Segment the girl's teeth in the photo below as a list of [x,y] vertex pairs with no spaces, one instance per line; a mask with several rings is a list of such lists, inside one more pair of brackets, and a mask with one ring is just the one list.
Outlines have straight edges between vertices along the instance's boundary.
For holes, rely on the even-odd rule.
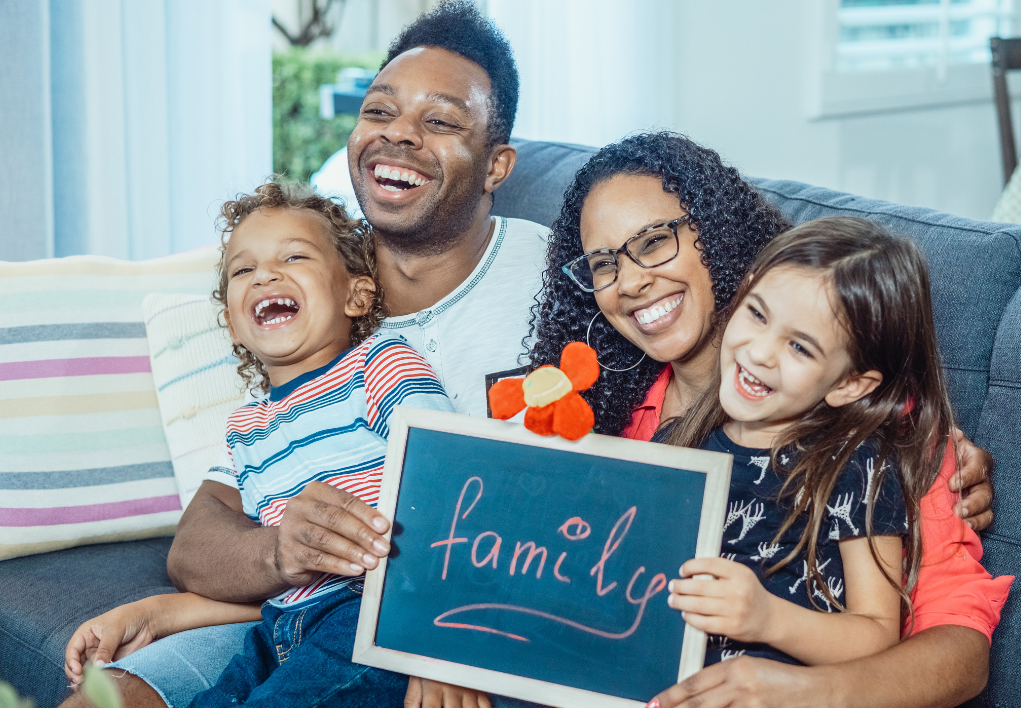
[[743,389],[751,395],[759,397],[764,397],[772,393],[772,389],[747,372],[742,366],[739,370],[739,381]]

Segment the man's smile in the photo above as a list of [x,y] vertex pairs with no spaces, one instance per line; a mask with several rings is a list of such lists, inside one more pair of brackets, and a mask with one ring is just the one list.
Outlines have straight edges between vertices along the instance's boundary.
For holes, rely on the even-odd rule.
[[430,178],[412,169],[405,167],[395,166],[382,163],[377,163],[373,168],[373,175],[378,184],[388,191],[402,191],[415,188],[430,181]]

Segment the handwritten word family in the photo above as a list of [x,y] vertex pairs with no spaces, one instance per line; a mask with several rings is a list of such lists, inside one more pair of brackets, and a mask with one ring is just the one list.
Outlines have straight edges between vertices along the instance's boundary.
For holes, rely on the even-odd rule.
[[[433,623],[437,626],[491,633],[526,642],[531,640],[519,634],[480,624],[449,621],[452,617],[480,611],[494,611],[535,616],[609,639],[623,639],[632,635],[639,627],[648,601],[666,587],[667,579],[663,573],[656,574],[649,581],[643,594],[637,597],[633,595],[635,583],[647,570],[641,565],[632,574],[624,592],[627,601],[636,607],[636,615],[630,627],[619,631],[589,626],[552,613],[519,605],[495,603],[480,603],[453,608],[436,617]],[[548,549],[532,540],[516,541],[512,552],[503,552],[503,537],[495,531],[489,530],[476,534],[467,557],[475,568],[489,567],[496,572],[506,567],[509,576],[526,575],[534,567],[535,579],[541,579],[548,560]],[[464,543],[467,551],[469,538],[457,536],[458,523],[467,519],[483,496],[484,482],[479,476],[472,476],[465,482],[458,497],[447,537],[431,544],[431,548],[442,548],[444,555],[441,580],[447,581],[453,547]],[[608,595],[618,588],[617,581],[606,582],[606,565],[625,539],[637,514],[637,506],[632,506],[622,514],[610,530],[598,560],[587,574],[595,579],[594,588],[596,596],[600,598]],[[555,532],[569,542],[580,542],[592,536],[592,526],[576,515],[564,521]],[[569,551],[562,551],[553,566],[552,577],[556,582],[572,584],[572,577],[562,568]],[[465,498],[474,490],[474,498],[465,510]]]

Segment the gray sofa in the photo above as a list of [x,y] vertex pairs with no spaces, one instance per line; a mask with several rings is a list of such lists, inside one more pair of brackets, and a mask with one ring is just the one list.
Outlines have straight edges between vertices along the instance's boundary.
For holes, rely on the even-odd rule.
[[[1021,420],[1021,226],[972,221],[927,209],[899,206],[793,182],[752,179],[761,193],[795,223],[827,215],[854,215],[872,218],[916,240],[926,253],[933,273],[934,300],[942,350],[960,428],[995,457],[996,521],[984,535],[985,565],[995,575],[1021,572],[1021,452],[1015,446]],[[171,538],[84,547],[0,562],[0,678],[12,683],[24,695],[35,697],[38,708],[48,708],[60,702],[67,692],[62,670],[64,645],[79,623],[118,605],[150,595],[174,591],[164,569]],[[517,141],[518,163],[510,180],[496,194],[494,212],[550,225],[559,210],[560,196],[593,149],[583,146]],[[967,706],[1021,706],[1021,683],[1015,678],[1021,653],[1021,611],[1016,591],[1007,603],[993,643],[990,680],[985,692]]]

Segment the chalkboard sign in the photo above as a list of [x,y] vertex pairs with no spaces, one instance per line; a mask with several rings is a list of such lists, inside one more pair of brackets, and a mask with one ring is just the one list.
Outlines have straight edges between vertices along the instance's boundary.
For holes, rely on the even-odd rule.
[[367,574],[354,651],[354,662],[564,708],[642,705],[663,689],[700,669],[704,660],[706,634],[685,625],[680,613],[668,607],[666,584],[689,558],[719,555],[730,474],[731,456],[596,435],[575,442],[535,435],[519,424],[399,407],[392,421],[378,509],[393,521],[391,556]]

